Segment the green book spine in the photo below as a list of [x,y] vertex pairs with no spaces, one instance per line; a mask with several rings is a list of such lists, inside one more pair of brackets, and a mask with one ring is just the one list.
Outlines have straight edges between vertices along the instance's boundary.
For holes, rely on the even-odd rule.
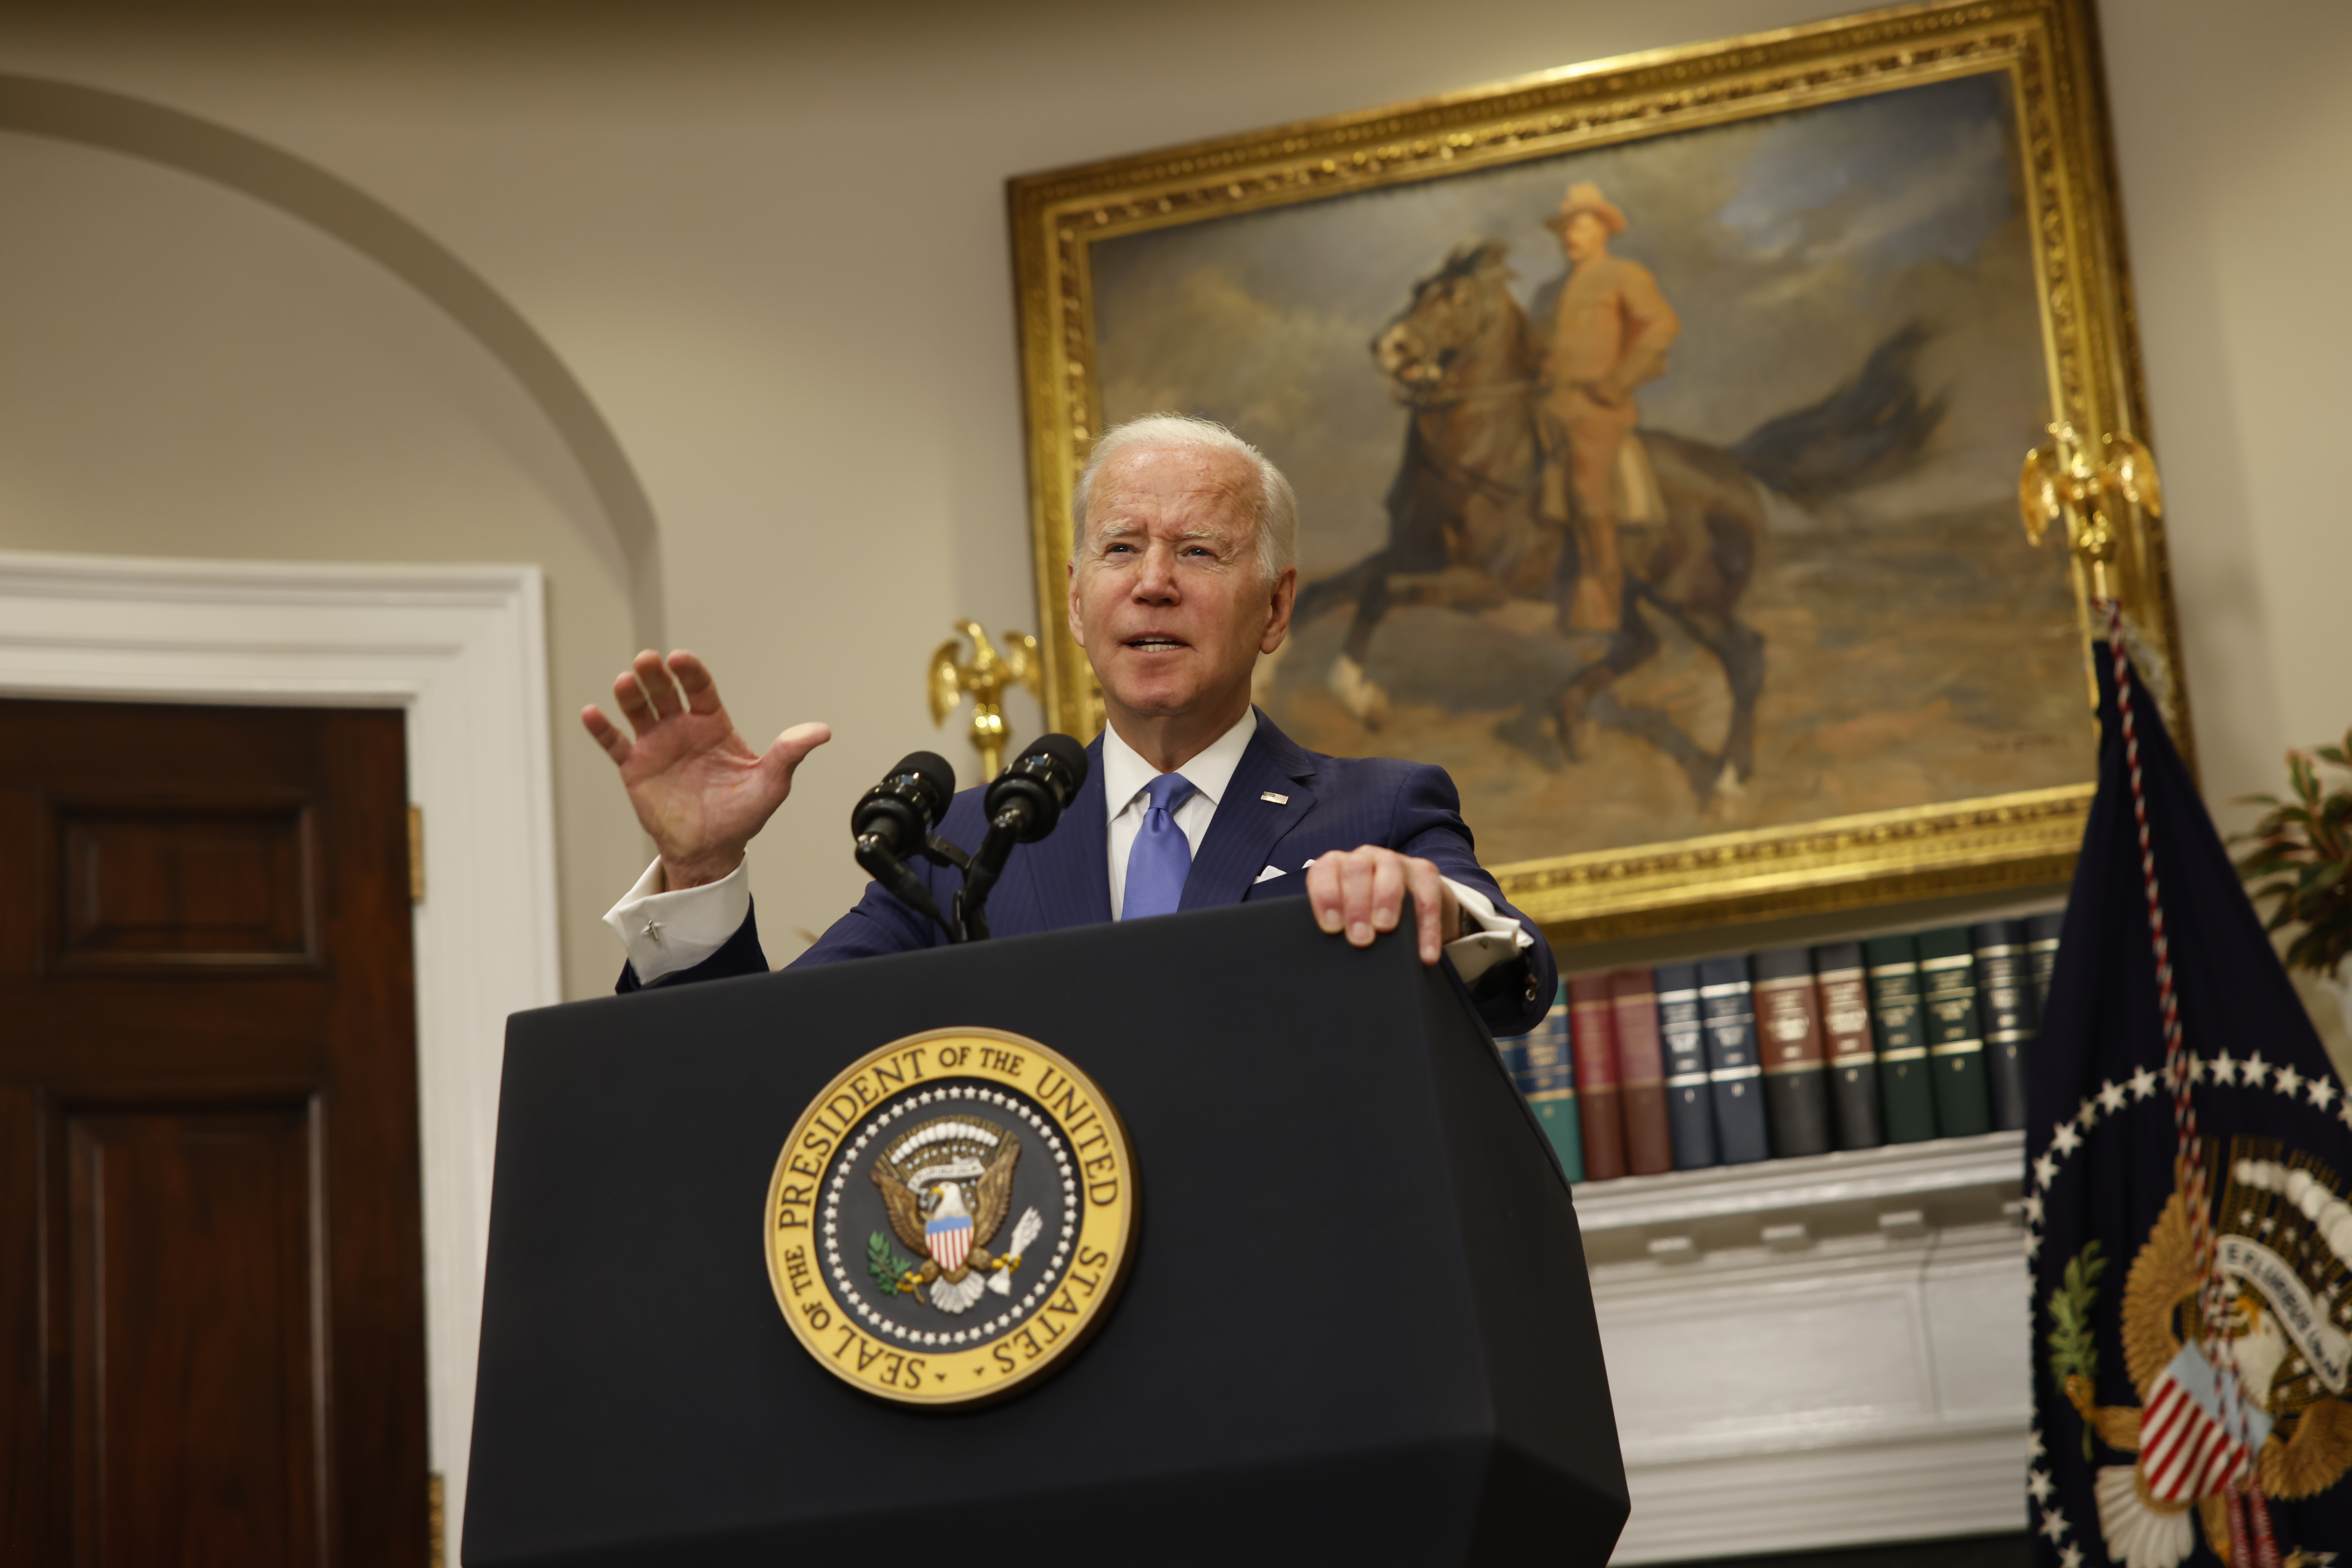
[[1997,921],[1975,924],[1970,932],[1976,947],[1979,1018],[1983,1027],[1992,1123],[1996,1130],[2020,1130],[2025,1125],[2025,1075],[2029,1053],[2038,1035],[2038,1016],[2034,1011],[2024,926],[2018,921]]
[[1573,1088],[1551,1097],[1534,1100],[1534,1108],[1549,1136],[1568,1180],[1572,1184],[1584,1181],[1580,1131]]
[[1567,987],[1563,981],[1556,995],[1555,1004],[1543,1024],[1525,1039],[1524,1067],[1519,1076],[1528,1100],[1549,1139],[1568,1181],[1578,1184],[1585,1179],[1579,1107],[1574,1079]]
[[1969,1136],[1991,1131],[1987,1070],[1978,999],[1976,963],[1971,931],[1965,926],[1924,931],[1917,937],[1922,1005],[1938,1130],[1942,1136]]
[[2054,974],[2064,916],[2063,910],[2034,915],[2026,921],[2028,964],[2034,1003],[2034,1016],[2037,1021],[2046,1014],[2050,989]]
[[1864,943],[1885,1134],[1887,1143],[1927,1141],[1937,1137],[1936,1110],[1922,1013],[1916,944],[1912,935],[1873,938]]

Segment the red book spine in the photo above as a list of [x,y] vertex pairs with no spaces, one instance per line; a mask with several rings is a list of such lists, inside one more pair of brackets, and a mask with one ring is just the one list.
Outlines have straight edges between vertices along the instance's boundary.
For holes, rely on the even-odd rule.
[[1610,977],[1604,973],[1570,977],[1567,982],[1570,996],[1571,1033],[1586,1180],[1610,1180],[1626,1174],[1625,1142]]
[[1662,1039],[1654,980],[1647,968],[1626,968],[1609,975],[1618,1067],[1626,1169],[1630,1174],[1658,1174],[1674,1169]]

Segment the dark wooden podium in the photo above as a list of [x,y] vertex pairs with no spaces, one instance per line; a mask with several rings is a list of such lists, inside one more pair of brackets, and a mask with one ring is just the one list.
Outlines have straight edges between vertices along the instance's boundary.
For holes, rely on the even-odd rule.
[[[1570,1189],[1457,984],[1394,936],[1360,952],[1318,932],[1299,899],[573,1004],[513,1016],[508,1029],[463,1560],[467,1565],[920,1562],[1604,1563],[1629,1510],[1613,1418]],[[898,1037],[951,1025],[998,1028],[1043,1041],[1087,1071],[1124,1116],[1141,1177],[1140,1240],[1122,1297],[1095,1338],[1047,1380],[1000,1404],[960,1413],[892,1407],[847,1386],[812,1360],[782,1318],[761,1254],[763,1201],[781,1145],[805,1105],[853,1058]]]

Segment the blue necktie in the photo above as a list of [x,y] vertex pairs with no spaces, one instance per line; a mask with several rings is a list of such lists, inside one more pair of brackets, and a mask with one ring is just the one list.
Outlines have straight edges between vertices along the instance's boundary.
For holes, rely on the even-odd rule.
[[1161,773],[1147,786],[1148,807],[1130,851],[1124,889],[1122,919],[1130,920],[1170,913],[1178,909],[1190,868],[1192,853],[1188,839],[1172,818],[1172,810],[1195,790],[1193,785],[1180,773]]

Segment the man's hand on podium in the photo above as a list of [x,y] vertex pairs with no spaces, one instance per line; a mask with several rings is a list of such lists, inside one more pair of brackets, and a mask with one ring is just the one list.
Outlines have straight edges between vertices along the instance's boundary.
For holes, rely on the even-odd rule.
[[1319,926],[1328,933],[1344,932],[1351,944],[1361,948],[1399,924],[1404,896],[1410,892],[1416,911],[1419,952],[1423,964],[1436,964],[1446,943],[1460,936],[1463,919],[1458,900],[1433,862],[1368,844],[1350,852],[1322,855],[1308,868],[1307,891]]
[[782,732],[763,754],[751,750],[727,716],[708,668],[691,652],[677,650],[667,658],[648,648],[614,682],[614,701],[635,732],[634,742],[593,703],[582,710],[581,720],[591,737],[613,758],[641,826],[654,839],[662,863],[665,890],[677,890],[719,881],[740,865],[746,846],[789,795],[795,769],[810,752],[832,738],[825,723],[801,723]]

